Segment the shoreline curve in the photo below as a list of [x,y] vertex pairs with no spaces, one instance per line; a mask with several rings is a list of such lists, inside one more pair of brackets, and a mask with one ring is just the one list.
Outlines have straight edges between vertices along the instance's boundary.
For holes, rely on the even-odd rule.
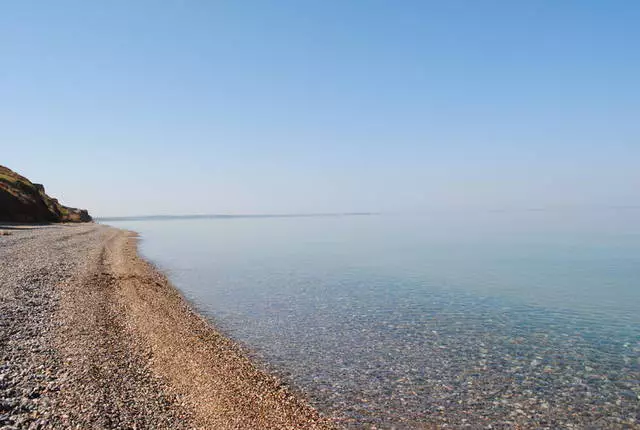
[[321,415],[300,394],[294,393],[276,377],[258,368],[236,343],[222,334],[208,321],[198,314],[164,274],[137,253],[137,234],[105,225],[87,224],[26,225],[10,229],[12,234],[0,237],[0,403],[0,427],[10,429],[110,429],[332,429],[337,425]]
[[293,393],[276,377],[258,369],[235,342],[219,332],[207,319],[197,313],[168,278],[137,252],[138,234],[122,230],[106,243],[105,266],[110,268],[118,285],[120,304],[124,307],[129,325],[140,342],[150,348],[150,365],[154,373],[165,379],[193,414],[193,419],[199,427],[222,429],[228,428],[267,429],[328,429],[333,427],[299,396]]

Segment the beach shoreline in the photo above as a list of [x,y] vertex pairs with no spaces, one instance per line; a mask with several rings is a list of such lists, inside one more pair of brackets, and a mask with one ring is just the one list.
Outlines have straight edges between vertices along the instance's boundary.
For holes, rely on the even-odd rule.
[[279,379],[257,368],[236,343],[223,335],[195,311],[162,273],[137,254],[137,234],[98,224],[65,225],[51,224],[10,230],[12,235],[0,238],[0,309],[7,317],[1,326],[0,349],[3,358],[0,370],[0,392],[2,399],[0,426],[11,428],[103,428],[325,429],[333,426],[298,395],[292,393]]

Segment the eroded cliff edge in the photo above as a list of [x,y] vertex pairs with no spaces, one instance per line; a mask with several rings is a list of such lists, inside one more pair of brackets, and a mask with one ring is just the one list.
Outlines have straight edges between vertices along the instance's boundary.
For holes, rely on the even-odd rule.
[[93,221],[87,210],[79,209],[65,206],[59,203],[58,200],[47,195],[43,185],[34,183],[19,174],[4,166],[0,165],[0,221],[9,222],[88,222]]

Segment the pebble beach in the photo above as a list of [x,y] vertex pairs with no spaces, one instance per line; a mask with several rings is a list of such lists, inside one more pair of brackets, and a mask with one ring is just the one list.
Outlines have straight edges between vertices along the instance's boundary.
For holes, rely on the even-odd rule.
[[7,233],[0,238],[0,415],[0,427],[4,430],[23,429],[98,428],[174,429],[189,428],[245,429],[324,429],[332,427],[299,396],[293,394],[277,378],[257,369],[234,343],[222,335],[196,314],[160,273],[137,256],[134,234],[97,224],[76,225],[8,226],[1,228]]
[[[274,349],[265,348],[264,339],[273,339],[267,325],[242,325],[251,335],[239,336],[249,343],[237,343],[232,335],[240,332],[227,325],[220,333],[215,316],[203,318],[160,271],[139,256],[135,233],[97,224],[5,226],[0,241],[0,429],[104,428],[301,429],[355,428],[387,429],[444,428],[638,428],[640,406],[639,361],[640,348],[634,323],[619,320],[602,325],[572,313],[550,314],[530,305],[497,309],[494,302],[450,293],[429,295],[430,306],[418,306],[412,301],[394,303],[394,311],[370,316],[365,297],[348,306],[343,298],[333,305],[343,317],[326,312],[292,331],[285,331]],[[276,305],[273,316],[294,314]]]

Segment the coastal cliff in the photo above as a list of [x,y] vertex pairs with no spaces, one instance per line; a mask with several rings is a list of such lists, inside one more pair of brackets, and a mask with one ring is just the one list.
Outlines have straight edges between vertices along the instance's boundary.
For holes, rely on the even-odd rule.
[[43,185],[34,183],[8,168],[0,164],[0,221],[19,222],[89,222],[93,220],[86,210],[69,207],[60,204],[58,200],[47,195]]

